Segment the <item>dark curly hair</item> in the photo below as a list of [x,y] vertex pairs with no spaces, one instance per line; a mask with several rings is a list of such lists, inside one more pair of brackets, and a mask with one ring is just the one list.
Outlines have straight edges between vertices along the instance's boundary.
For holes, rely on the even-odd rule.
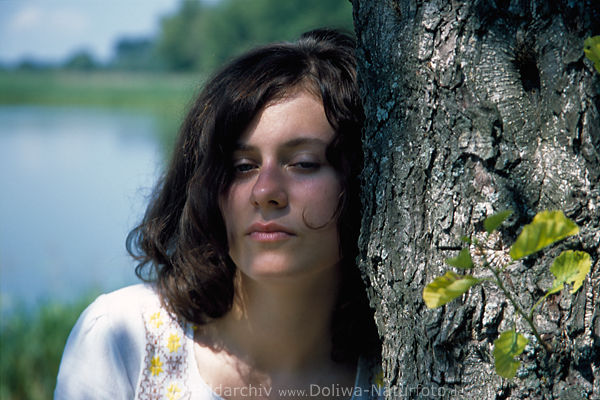
[[210,79],[194,103],[182,125],[169,167],[158,183],[142,222],[127,237],[127,250],[139,263],[135,272],[141,280],[154,282],[162,301],[174,314],[194,323],[203,324],[222,316],[232,308],[236,267],[229,257],[225,227],[218,203],[219,195],[226,191],[232,179],[233,171],[229,161],[238,139],[253,119],[266,105],[298,89],[307,90],[322,100],[327,119],[335,131],[335,135],[326,152],[327,158],[341,179],[342,191],[337,218],[342,260],[342,282],[338,301],[333,317],[333,360],[349,360],[378,346],[372,313],[368,305],[364,285],[355,263],[360,220],[359,175],[362,168],[361,133],[364,117],[356,81],[354,41],[350,36],[334,30],[320,29],[305,33],[295,42],[276,43],[255,49],[232,61]]

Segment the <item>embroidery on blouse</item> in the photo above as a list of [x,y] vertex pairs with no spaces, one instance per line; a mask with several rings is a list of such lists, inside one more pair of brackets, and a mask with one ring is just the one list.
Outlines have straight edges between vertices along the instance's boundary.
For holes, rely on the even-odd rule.
[[146,344],[142,375],[136,393],[136,399],[143,400],[181,400],[189,398],[190,394],[185,382],[187,376],[188,362],[188,352],[185,344],[185,334],[184,329],[180,323],[172,318],[164,309],[158,307],[146,310],[142,314],[145,328]]
[[370,383],[371,381],[371,397],[374,399],[383,399],[385,396],[384,377],[383,370],[380,365],[377,365],[372,369]]
[[373,362],[371,369],[371,375],[369,380],[371,383],[371,399],[381,399],[385,398],[385,385],[383,379],[383,370],[380,364]]
[[361,375],[364,374],[364,381],[359,383],[365,386],[359,391],[361,395],[356,397],[359,399],[372,400],[383,400],[385,397],[385,391],[383,370],[378,359],[372,357],[362,358],[361,356]]

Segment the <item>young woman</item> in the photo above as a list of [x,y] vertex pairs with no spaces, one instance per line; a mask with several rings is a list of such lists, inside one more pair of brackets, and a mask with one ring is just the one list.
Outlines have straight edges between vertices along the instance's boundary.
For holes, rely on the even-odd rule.
[[370,398],[378,395],[375,379],[379,342],[355,259],[360,216],[358,175],[362,166],[361,133],[363,115],[356,83],[354,43],[348,36],[329,29],[307,32],[295,43],[278,43],[253,50],[230,63],[210,80],[192,107],[182,127],[169,169],[159,183],[142,223],[128,235],[128,249],[140,262],[136,272],[146,283],[100,296],[81,316],[69,338],[61,364],[55,396],[59,399],[127,399]]

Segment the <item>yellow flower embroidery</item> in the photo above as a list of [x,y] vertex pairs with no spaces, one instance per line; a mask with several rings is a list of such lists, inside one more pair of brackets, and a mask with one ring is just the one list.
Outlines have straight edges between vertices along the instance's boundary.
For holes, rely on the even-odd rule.
[[160,312],[156,312],[150,316],[150,321],[148,321],[152,324],[154,324],[157,329],[163,324],[161,317]]
[[150,369],[152,375],[157,376],[162,372],[163,372],[162,366],[163,364],[158,356],[152,357]]
[[375,375],[374,379],[374,383],[380,388],[384,386],[384,381],[383,370],[381,370]]
[[178,400],[181,396],[181,392],[180,388],[174,383],[172,383],[168,386],[166,396],[169,400]]
[[181,347],[180,343],[180,339],[178,335],[177,335],[173,333],[169,336],[167,347],[171,353],[176,351]]

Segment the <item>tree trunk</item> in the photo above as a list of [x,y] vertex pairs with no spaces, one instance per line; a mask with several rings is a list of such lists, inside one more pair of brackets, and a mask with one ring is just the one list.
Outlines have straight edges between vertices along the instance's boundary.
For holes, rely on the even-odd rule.
[[[355,25],[359,46],[359,76],[367,118],[363,186],[364,215],[359,265],[370,283],[369,294],[376,311],[376,323],[384,340],[383,363],[389,398],[434,398],[438,397],[495,399],[556,398],[600,398],[600,77],[582,51],[584,38],[600,34],[600,3],[596,0],[483,0],[479,1],[421,0],[353,0]],[[482,219],[505,208],[515,211],[500,232],[507,247],[537,212],[547,209],[561,209],[582,228],[580,234],[558,245],[510,266],[503,278],[507,286],[517,293],[517,300],[526,310],[552,285],[553,275],[547,270],[553,258],[566,248],[588,251],[592,258],[592,268],[582,287],[574,296],[567,291],[551,296],[536,312],[537,329],[553,350],[548,356],[502,294],[491,284],[480,285],[443,307],[429,311],[422,300],[423,287],[450,268],[442,260],[457,255],[463,235],[473,235],[483,230]],[[492,355],[493,342],[501,331],[509,329],[515,319],[517,330],[529,338],[516,379],[504,380],[495,373]]]

